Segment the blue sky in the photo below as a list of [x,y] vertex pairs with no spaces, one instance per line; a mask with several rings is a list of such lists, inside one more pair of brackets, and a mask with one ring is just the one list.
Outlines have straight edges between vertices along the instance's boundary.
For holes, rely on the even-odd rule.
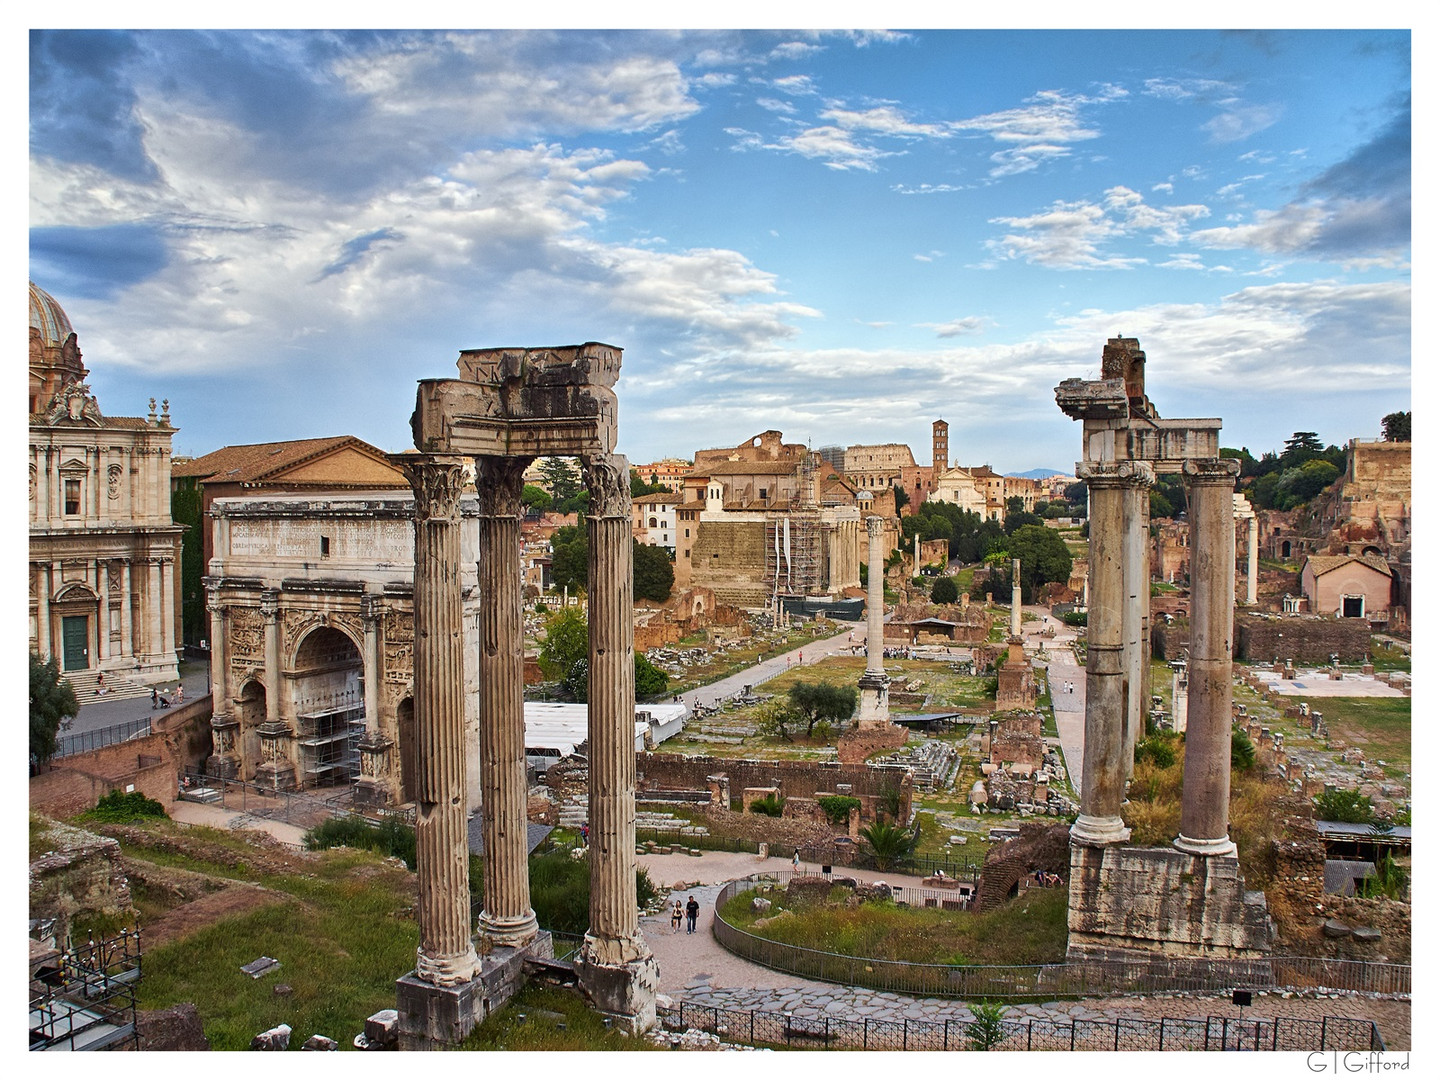
[[137,416],[150,396],[170,398],[178,452],[201,454],[230,443],[353,433],[389,451],[406,447],[416,379],[451,375],[460,348],[604,341],[623,347],[619,449],[636,462],[736,443],[768,427],[814,445],[904,441],[928,464],[931,420],[949,421],[952,458],[1005,470],[1074,466],[1080,431],[1055,408],[1052,389],[1063,377],[1095,377],[1106,337],[1137,336],[1147,353],[1150,394],[1163,416],[1222,416],[1224,444],[1270,450],[1300,427],[1331,441],[1378,436],[1382,414],[1410,407],[1410,36],[1404,31],[709,32],[33,32],[30,41],[30,275],[70,313],[103,411]]

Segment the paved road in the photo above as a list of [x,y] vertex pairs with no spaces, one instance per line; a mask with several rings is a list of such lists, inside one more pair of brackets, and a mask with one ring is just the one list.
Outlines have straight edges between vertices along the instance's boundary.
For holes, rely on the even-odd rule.
[[[152,709],[149,697],[118,700],[100,700],[82,707],[68,728],[61,734],[72,735],[141,719],[158,717],[166,714],[170,709]],[[196,661],[183,661],[180,669],[187,704],[208,693],[208,664]],[[173,691],[175,684],[173,680],[163,685]]]
[[866,624],[862,622],[852,624],[842,622],[843,631],[829,638],[817,639],[770,658],[759,664],[685,694],[684,701],[693,708],[696,702],[709,706],[740,693],[746,685],[754,686],[767,676],[773,676],[797,665],[809,666],[828,656],[849,652],[851,645],[864,644],[866,637]]
[[[1081,790],[1083,766],[1085,697],[1085,669],[1076,662],[1072,646],[1076,636],[1074,631],[1062,625],[1055,639],[1045,641],[1046,654],[1044,659],[1058,733],[1068,774],[1077,796]],[[1046,613],[1044,608],[1030,608],[1037,615]],[[1053,624],[1054,618],[1047,616]]]

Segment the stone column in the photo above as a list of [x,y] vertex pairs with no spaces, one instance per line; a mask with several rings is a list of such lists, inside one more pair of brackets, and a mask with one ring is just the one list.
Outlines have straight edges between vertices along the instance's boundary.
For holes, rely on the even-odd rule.
[[414,698],[416,741],[418,920],[420,937],[415,976],[424,982],[443,987],[469,983],[481,966],[470,936],[464,728],[463,631],[461,607],[460,502],[463,485],[461,460],[454,457],[423,456],[405,466],[415,494],[414,649]]
[[607,453],[585,461],[591,506],[588,516],[589,618],[589,692],[588,696],[590,867],[590,924],[580,956],[580,984],[593,1005],[634,1033],[655,1027],[658,965],[639,929],[635,880],[635,792],[633,610],[629,474],[625,457]]
[[146,587],[147,638],[145,651],[146,663],[152,667],[162,663],[163,645],[162,623],[163,611],[162,567],[158,557],[151,556],[148,561],[148,569]]
[[1124,790],[1126,748],[1124,726],[1125,693],[1122,668],[1124,589],[1122,562],[1124,542],[1124,489],[1137,473],[1149,474],[1149,467],[1142,463],[1081,463],[1076,472],[1087,484],[1089,507],[1088,629],[1085,730],[1080,814],[1071,830],[1072,842],[1096,846],[1124,842],[1131,835],[1119,816]]
[[97,666],[102,667],[109,657],[110,646],[109,571],[107,560],[102,558],[97,561],[97,590],[99,598],[97,617]]
[[211,724],[213,753],[206,759],[205,770],[207,774],[228,779],[240,776],[241,761],[238,751],[239,735],[239,723],[233,712],[229,686],[229,650],[226,609],[216,599],[210,599],[206,606],[210,616],[210,653],[212,708]]
[[46,561],[38,564],[37,607],[37,646],[40,658],[44,660],[49,658],[52,653],[51,614],[50,603],[52,591],[51,564]]
[[[526,774],[523,685],[524,631],[521,594],[520,529],[522,475],[529,457],[476,457],[476,488],[479,498],[479,741],[485,904],[476,925],[480,937],[496,945],[522,946],[536,937],[539,925],[529,900],[527,817],[528,788]],[[629,848],[633,850],[633,808]],[[592,742],[592,791],[595,768]]]
[[867,654],[866,675],[885,676],[883,659],[884,561],[881,551],[881,542],[883,523],[878,516],[870,516],[865,521],[868,541],[867,602]]
[[176,663],[175,619],[174,614],[175,592],[174,572],[175,566],[173,559],[168,559],[161,562],[161,596],[160,611],[161,649],[167,664]]
[[281,646],[279,590],[266,589],[261,592],[260,610],[264,620],[266,719],[258,728],[261,761],[255,771],[255,783],[277,790],[294,790],[297,786],[297,763],[293,758],[295,733],[280,713],[283,678],[281,667]]
[[393,760],[394,740],[382,730],[380,708],[383,659],[380,624],[384,611],[382,599],[373,593],[361,596],[361,614],[364,628],[363,651],[365,731],[357,745],[360,757],[360,775],[356,790],[356,800],[364,805],[387,806],[394,802],[395,790]]
[[271,725],[280,723],[281,660],[280,656],[279,591],[275,589],[264,589],[261,594],[260,611],[264,621],[264,648],[266,695],[266,724]]
[[1240,464],[1232,459],[1186,461],[1183,472],[1188,486],[1191,562],[1191,638],[1189,654],[1189,696],[1180,831],[1174,843],[1179,850],[1198,855],[1234,855],[1235,846],[1228,836],[1232,675],[1231,647],[1233,628],[1235,545],[1233,489]]
[[124,559],[121,566],[121,615],[120,656],[126,658],[134,657],[134,630],[132,608],[132,560]]
[[919,576],[921,568],[921,543],[918,531],[914,534],[914,568],[913,575]]
[[1122,494],[1123,541],[1121,559],[1124,605],[1122,615],[1122,677],[1124,685],[1124,712],[1123,716],[1125,775],[1128,779],[1133,773],[1134,751],[1145,729],[1146,651],[1143,646],[1143,637],[1149,603],[1148,562],[1148,499],[1153,475],[1146,470],[1139,470],[1129,477]]
[[1247,549],[1247,577],[1246,604],[1253,607],[1257,602],[1258,556],[1258,521],[1256,516],[1252,513],[1248,520]]
[[1009,635],[1012,640],[1019,640],[1022,635],[1022,594],[1020,578],[1020,559],[1012,559],[1012,590]]

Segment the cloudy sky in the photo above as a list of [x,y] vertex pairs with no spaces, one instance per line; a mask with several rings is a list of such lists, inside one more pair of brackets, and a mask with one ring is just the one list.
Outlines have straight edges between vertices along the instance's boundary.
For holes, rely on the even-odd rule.
[[451,376],[460,348],[604,341],[626,349],[620,384],[620,448],[634,463],[735,443],[769,427],[814,445],[904,441],[928,464],[930,421],[949,421],[952,458],[1005,470],[1073,467],[1080,433],[1054,406],[1053,388],[1063,377],[1096,377],[1106,337],[1137,336],[1148,355],[1149,392],[1163,416],[1223,416],[1223,444],[1270,450],[1300,427],[1331,441],[1378,436],[1382,414],[1410,407],[1410,36],[1404,32],[422,32],[56,32],[30,36],[30,278],[57,297],[74,322],[102,411],[138,416],[150,396],[170,398],[178,452],[198,454],[232,443],[352,433],[390,451],[406,448],[416,379]]

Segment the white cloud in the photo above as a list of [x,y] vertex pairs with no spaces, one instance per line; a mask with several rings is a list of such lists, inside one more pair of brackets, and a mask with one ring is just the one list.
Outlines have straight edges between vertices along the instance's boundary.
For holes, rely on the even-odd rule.
[[770,59],[800,59],[815,53],[824,51],[824,46],[796,41],[783,42],[770,51]]
[[756,104],[772,112],[790,115],[793,115],[797,111],[794,105],[787,102],[772,98],[760,98],[756,100]]
[[818,90],[810,76],[804,74],[781,77],[770,81],[770,85],[782,92],[793,95],[809,95],[818,94]]
[[1234,98],[1219,102],[1224,111],[1201,126],[1210,136],[1212,141],[1226,143],[1241,140],[1266,129],[1278,121],[1284,110],[1279,105],[1251,105]]
[[933,330],[940,339],[948,338],[979,333],[983,330],[988,320],[981,316],[967,316],[942,323],[919,323],[914,325],[919,327]]
[[1099,137],[1100,131],[1083,125],[1080,118],[1081,107],[1110,97],[1089,97],[1057,91],[1042,91],[1027,99],[1024,107],[1004,110],[954,122],[949,125],[955,131],[972,131],[987,135],[1005,147],[991,155],[996,166],[990,171],[993,178],[1033,170],[1048,161],[1069,155],[1071,143]]
[[850,132],[838,127],[828,125],[806,129],[794,135],[783,136],[773,143],[764,144],[766,148],[784,150],[809,158],[819,160],[829,168],[842,171],[850,170],[875,171],[877,160],[895,154],[857,141]]
[[969,185],[935,184],[922,183],[917,185],[911,186],[900,184],[893,185],[891,190],[903,195],[921,195],[945,193],[969,190]]
[[1222,81],[1196,78],[1189,79],[1151,78],[1145,80],[1142,94],[1174,101],[1190,100],[1198,96],[1229,92],[1234,88]]
[[849,130],[873,132],[877,134],[902,137],[950,138],[950,132],[942,125],[917,123],[908,119],[895,107],[887,105],[859,111],[836,106],[823,111],[820,115],[822,119],[832,120],[841,127]]
[[1174,183],[1166,182],[1162,182],[1152,185],[1151,192],[1159,192],[1167,194],[1172,194],[1174,190]]

